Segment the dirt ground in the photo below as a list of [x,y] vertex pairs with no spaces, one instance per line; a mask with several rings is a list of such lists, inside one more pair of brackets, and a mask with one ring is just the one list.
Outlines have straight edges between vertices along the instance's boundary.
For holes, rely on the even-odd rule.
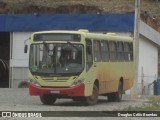
[[37,111],[35,110],[42,111],[114,111],[121,110],[130,106],[138,106],[142,105],[145,99],[138,99],[132,100],[131,101],[130,96],[126,95],[123,96],[123,100],[120,102],[108,102],[107,97],[103,96],[100,96],[99,99],[98,104],[93,106],[87,106],[82,102],[75,102],[70,99],[57,99],[57,101],[52,105],[43,105],[40,100],[39,97],[35,96],[30,96],[27,88],[0,88],[0,111]]
[[[135,0],[13,0],[0,0],[0,13],[14,13],[12,14],[21,13],[19,14],[26,13],[33,13],[37,12],[42,13],[66,13],[67,6],[72,8],[73,10],[73,5],[83,5],[80,7],[85,7],[85,10],[88,10],[87,8],[90,8],[89,11],[93,7],[92,13],[94,10],[95,9],[100,9],[102,13],[125,13],[134,12]],[[157,0],[141,0],[141,11],[147,11],[150,13],[158,15],[160,7],[160,1],[158,2],[155,1]],[[57,10],[61,8],[61,12]],[[77,11],[78,13],[80,12],[78,11]]]
[[[128,117],[130,118],[124,117],[91,117],[101,115],[103,111],[118,111],[128,107],[129,106],[141,106],[147,100],[145,99],[138,99],[132,100],[131,101],[130,96],[126,95],[123,96],[123,100],[120,102],[108,102],[106,97],[99,97],[99,101],[97,105],[91,106],[85,106],[83,103],[79,102],[75,102],[70,99],[58,99],[54,105],[43,105],[40,101],[39,97],[33,96],[29,96],[28,89],[26,88],[0,88],[0,111],[17,111],[21,112],[26,111],[31,111],[29,112],[36,111],[61,112],[62,110],[65,114],[65,111],[80,111],[84,112],[93,111],[94,115],[91,114],[86,117],[87,116],[83,117],[82,118],[83,114],[81,114],[81,117],[74,117],[74,115],[73,113],[73,117],[66,117],[63,113],[62,116],[63,117],[55,117],[35,118],[21,118],[17,117],[13,118],[2,118],[0,117],[1,120],[19,120],[21,119],[26,120],[30,119],[31,120],[40,120],[44,119],[49,120],[70,120],[74,119],[79,120],[97,120],[99,119],[104,120],[108,119],[113,120],[135,120],[133,119],[140,120],[148,120],[152,119],[148,117],[141,118],[143,117]],[[153,120],[158,120],[158,118],[154,117]],[[94,110],[98,112],[95,114]],[[70,112],[69,114],[71,115],[72,113]],[[57,114],[55,113],[54,113],[55,115]],[[57,113],[60,114],[62,114],[61,113]]]

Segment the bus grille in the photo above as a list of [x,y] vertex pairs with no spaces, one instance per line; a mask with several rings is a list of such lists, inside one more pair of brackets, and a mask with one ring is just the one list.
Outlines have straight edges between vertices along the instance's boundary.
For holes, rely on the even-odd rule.
[[47,82],[66,82],[71,78],[69,77],[41,77],[41,79]]

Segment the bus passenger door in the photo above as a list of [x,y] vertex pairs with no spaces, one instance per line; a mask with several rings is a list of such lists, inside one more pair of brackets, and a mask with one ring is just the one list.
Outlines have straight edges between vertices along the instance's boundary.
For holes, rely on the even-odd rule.
[[85,91],[85,96],[89,96],[92,95],[93,84],[95,83],[93,83],[96,78],[95,68],[93,64],[93,58],[92,45],[92,41],[88,39],[86,41],[86,75],[85,80],[86,78]]

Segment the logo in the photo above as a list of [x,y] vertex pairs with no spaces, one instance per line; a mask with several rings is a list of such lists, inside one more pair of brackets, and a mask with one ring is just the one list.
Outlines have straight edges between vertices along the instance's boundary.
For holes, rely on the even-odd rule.
[[0,117],[7,117],[5,118],[14,117],[42,117],[42,114],[39,112],[22,112],[16,111],[14,112],[1,112],[1,116]]
[[11,114],[11,112],[2,112],[2,117],[12,117]]

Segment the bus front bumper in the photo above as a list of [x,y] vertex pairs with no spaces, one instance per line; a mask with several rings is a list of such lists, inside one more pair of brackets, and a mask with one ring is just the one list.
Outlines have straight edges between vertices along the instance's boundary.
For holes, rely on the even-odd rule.
[[72,87],[66,88],[52,88],[42,87],[36,86],[30,83],[29,86],[29,92],[32,97],[32,95],[36,96],[40,96],[46,94],[52,94],[58,96],[65,95],[69,97],[80,96],[84,96],[84,85],[83,83],[80,85]]

